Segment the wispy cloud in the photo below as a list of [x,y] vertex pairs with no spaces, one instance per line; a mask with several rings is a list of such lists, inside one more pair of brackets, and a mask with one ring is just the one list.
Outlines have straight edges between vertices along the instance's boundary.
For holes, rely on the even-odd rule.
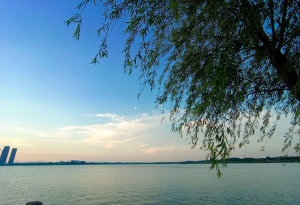
[[170,151],[175,149],[175,146],[169,146],[165,147],[154,147],[142,150],[144,151],[144,153],[148,154],[152,154],[157,152]]
[[113,121],[118,122],[137,122],[152,123],[161,122],[162,117],[166,118],[170,116],[169,115],[168,113],[162,114],[160,114],[156,112],[151,115],[146,114],[148,113],[143,113],[138,115],[130,116],[119,115],[110,113],[100,114],[93,115],[97,117],[107,118]]
[[61,131],[59,131],[45,132],[37,130],[31,129],[15,126],[11,126],[11,128],[15,129],[17,131],[21,132],[26,133],[40,137],[51,138],[66,139],[70,138],[70,133]]
[[92,114],[85,114],[85,116],[91,117],[95,116]]
[[[56,141],[67,140],[74,142],[90,144],[99,144],[108,149],[117,146],[123,146],[128,145],[130,148],[130,143],[137,147],[141,144],[145,144],[142,139],[152,134],[153,135],[157,132],[162,125],[161,123],[162,115],[157,113],[150,115],[143,113],[139,115],[131,116],[123,116],[115,114],[109,113],[102,114],[86,114],[86,116],[91,117],[96,117],[107,118],[111,120],[111,122],[100,124],[96,124],[81,126],[83,125],[77,125],[65,126],[60,128],[55,131],[47,132],[19,127],[13,127],[14,129],[24,133],[25,132],[38,137],[43,138],[51,139]],[[156,147],[155,151],[159,151],[160,149]],[[147,151],[144,151],[150,153],[151,150]]]
[[[49,158],[54,154],[58,154],[57,159],[61,160],[60,154],[67,154],[77,156],[78,159],[83,156],[90,156],[90,161],[170,161],[193,160],[204,159],[204,155],[200,149],[191,149],[187,141],[179,140],[179,136],[174,134],[170,131],[169,116],[168,114],[163,115],[159,113],[148,114],[144,113],[132,116],[119,115],[110,113],[93,114],[86,114],[85,117],[90,117],[97,121],[97,118],[106,118],[106,120],[98,120],[103,123],[97,123],[85,125],[70,125],[57,128],[52,130],[32,129],[16,126],[12,127],[14,135],[10,138],[5,134],[0,136],[0,140],[1,144],[9,145],[15,147],[22,147],[22,155],[19,155],[20,160],[26,161],[26,154],[31,153],[30,157],[33,158],[38,153],[50,153]],[[252,143],[252,149],[249,145],[246,151],[256,156],[260,148],[261,144]],[[280,151],[282,144],[282,138],[274,136],[274,140],[278,150]],[[236,156],[240,156],[244,155],[244,151],[237,149]],[[163,117],[166,119],[162,124],[161,121]],[[252,140],[259,136],[252,136]],[[284,122],[281,127],[285,126]],[[41,157],[40,159],[46,160]],[[67,157],[63,159],[67,160]]]
[[21,147],[33,145],[33,143],[28,140],[20,138],[14,138],[0,137],[0,141],[2,145],[12,145],[14,147]]
[[106,113],[104,114],[97,114],[94,116],[99,117],[108,118],[114,121],[118,121],[120,122],[124,121],[128,121],[129,117],[118,115],[116,114]]

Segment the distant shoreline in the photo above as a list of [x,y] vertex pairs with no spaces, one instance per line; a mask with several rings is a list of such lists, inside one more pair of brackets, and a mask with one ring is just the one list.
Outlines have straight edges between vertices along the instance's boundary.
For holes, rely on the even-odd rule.
[[[145,164],[145,165],[149,164],[153,165],[158,164],[211,164],[211,161],[202,160],[200,161],[193,161],[171,162],[87,162],[81,161],[81,163],[76,163],[48,162],[32,162],[18,163],[2,165],[3,166],[35,166],[56,165],[141,165]],[[294,157],[295,156],[289,157],[282,156],[281,157],[277,157],[255,158],[231,158],[227,159],[226,163],[300,163],[300,156]],[[221,159],[219,162],[222,163]]]

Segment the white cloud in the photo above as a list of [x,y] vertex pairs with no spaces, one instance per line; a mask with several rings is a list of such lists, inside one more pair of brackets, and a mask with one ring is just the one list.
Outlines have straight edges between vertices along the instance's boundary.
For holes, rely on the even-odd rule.
[[92,114],[85,114],[85,116],[91,117],[95,116]]
[[[93,160],[108,161],[158,161],[163,160],[167,161],[194,160],[198,160],[200,156],[194,153],[198,153],[205,152],[198,149],[192,149],[187,145],[188,141],[178,140],[179,136],[171,132],[168,119],[169,113],[162,114],[153,112],[152,114],[143,113],[138,115],[130,116],[119,115],[111,113],[95,114],[85,114],[85,116],[90,117],[107,118],[108,120],[104,123],[99,123],[87,125],[69,125],[48,131],[18,127],[13,127],[13,134],[15,138],[7,138],[7,136],[0,136],[0,142],[11,146],[22,147],[28,151],[37,150],[39,154],[45,150],[50,153],[74,153],[83,156],[83,154],[94,156]],[[256,144],[254,139],[259,137],[257,135],[250,138],[251,144],[247,146],[247,150],[249,156],[257,157],[261,144]],[[273,155],[280,155],[282,143],[282,136],[276,134],[271,141],[274,141],[274,148],[270,148],[271,151],[275,150]],[[279,130],[282,133],[286,131],[287,123],[283,121]],[[237,149],[236,156],[241,157],[245,151]],[[161,123],[163,117],[166,119]]]
[[[152,115],[148,115],[147,113],[143,113],[138,115],[131,116],[127,116],[108,113],[102,114],[96,114],[95,116],[99,117],[108,118],[111,120],[115,122],[129,122],[136,123],[140,122],[147,123],[161,123],[163,118],[166,119],[170,118],[169,117],[169,113],[160,114],[160,113],[155,112],[154,111]],[[167,120],[166,120],[162,122],[167,124]]]
[[[27,133],[32,136],[32,135],[43,138],[52,139],[58,142],[63,141],[70,141],[79,143],[92,144],[97,144],[101,145],[105,148],[109,149],[118,146],[126,146],[130,149],[129,147],[138,147],[142,144],[146,144],[142,140],[147,137],[156,135],[159,131],[158,131],[162,125],[161,120],[163,116],[160,114],[154,113],[153,115],[149,115],[145,113],[139,115],[131,116],[123,116],[115,114],[109,113],[103,114],[86,114],[86,116],[94,116],[98,117],[109,118],[111,122],[101,124],[83,125],[85,126],[77,125],[65,126],[60,128],[56,131],[46,132],[30,129],[18,127],[12,127],[16,130],[23,133]],[[140,151],[142,151],[142,147],[139,147]]]
[[157,152],[170,151],[175,149],[175,146],[169,146],[165,147],[154,147],[142,150],[144,151],[144,153],[148,154],[152,154]]
[[[1,144],[5,145],[9,145],[13,147],[23,147],[33,145],[33,143],[28,140],[21,138],[12,138],[4,137],[0,137],[0,140]],[[1,147],[0,149],[2,149]]]
[[39,136],[37,137],[53,138],[66,139],[70,138],[70,133],[65,132],[61,131],[45,132],[32,129],[30,129],[14,126],[12,126],[10,127],[20,132],[25,133],[32,135]]
[[127,119],[127,117],[118,115],[116,114],[106,113],[104,114],[96,114],[97,117],[109,118],[110,119],[113,121],[120,121],[118,122],[126,121]]

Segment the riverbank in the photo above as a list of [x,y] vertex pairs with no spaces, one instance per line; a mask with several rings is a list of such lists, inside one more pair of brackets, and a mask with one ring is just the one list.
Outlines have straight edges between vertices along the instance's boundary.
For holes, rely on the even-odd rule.
[[[78,164],[79,163],[72,163],[50,162],[34,162],[16,163],[8,165],[3,165],[6,166],[27,166],[48,165],[117,165],[115,164],[120,165],[125,164],[123,165],[136,164],[209,164],[212,162],[204,160],[200,160],[202,161],[193,161],[171,162],[86,162]],[[231,158],[227,159],[227,163],[300,163],[300,156],[279,156],[281,157],[277,157],[255,158]]]

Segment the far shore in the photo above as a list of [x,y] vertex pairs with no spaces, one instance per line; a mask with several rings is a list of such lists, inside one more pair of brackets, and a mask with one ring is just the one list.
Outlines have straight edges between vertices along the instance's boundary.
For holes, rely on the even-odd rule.
[[[90,162],[80,161],[76,163],[70,162],[22,162],[24,163],[17,162],[13,164],[7,164],[1,166],[38,166],[43,165],[41,166],[50,165],[141,165],[146,164],[144,165],[151,164],[149,165],[162,164],[210,164],[212,163],[208,160],[203,160],[199,161],[193,161],[171,162]],[[228,163],[280,163],[284,164],[289,163],[300,163],[300,156],[279,156],[281,157],[277,157],[255,158],[230,158],[225,161]],[[221,159],[219,162],[222,163]]]

